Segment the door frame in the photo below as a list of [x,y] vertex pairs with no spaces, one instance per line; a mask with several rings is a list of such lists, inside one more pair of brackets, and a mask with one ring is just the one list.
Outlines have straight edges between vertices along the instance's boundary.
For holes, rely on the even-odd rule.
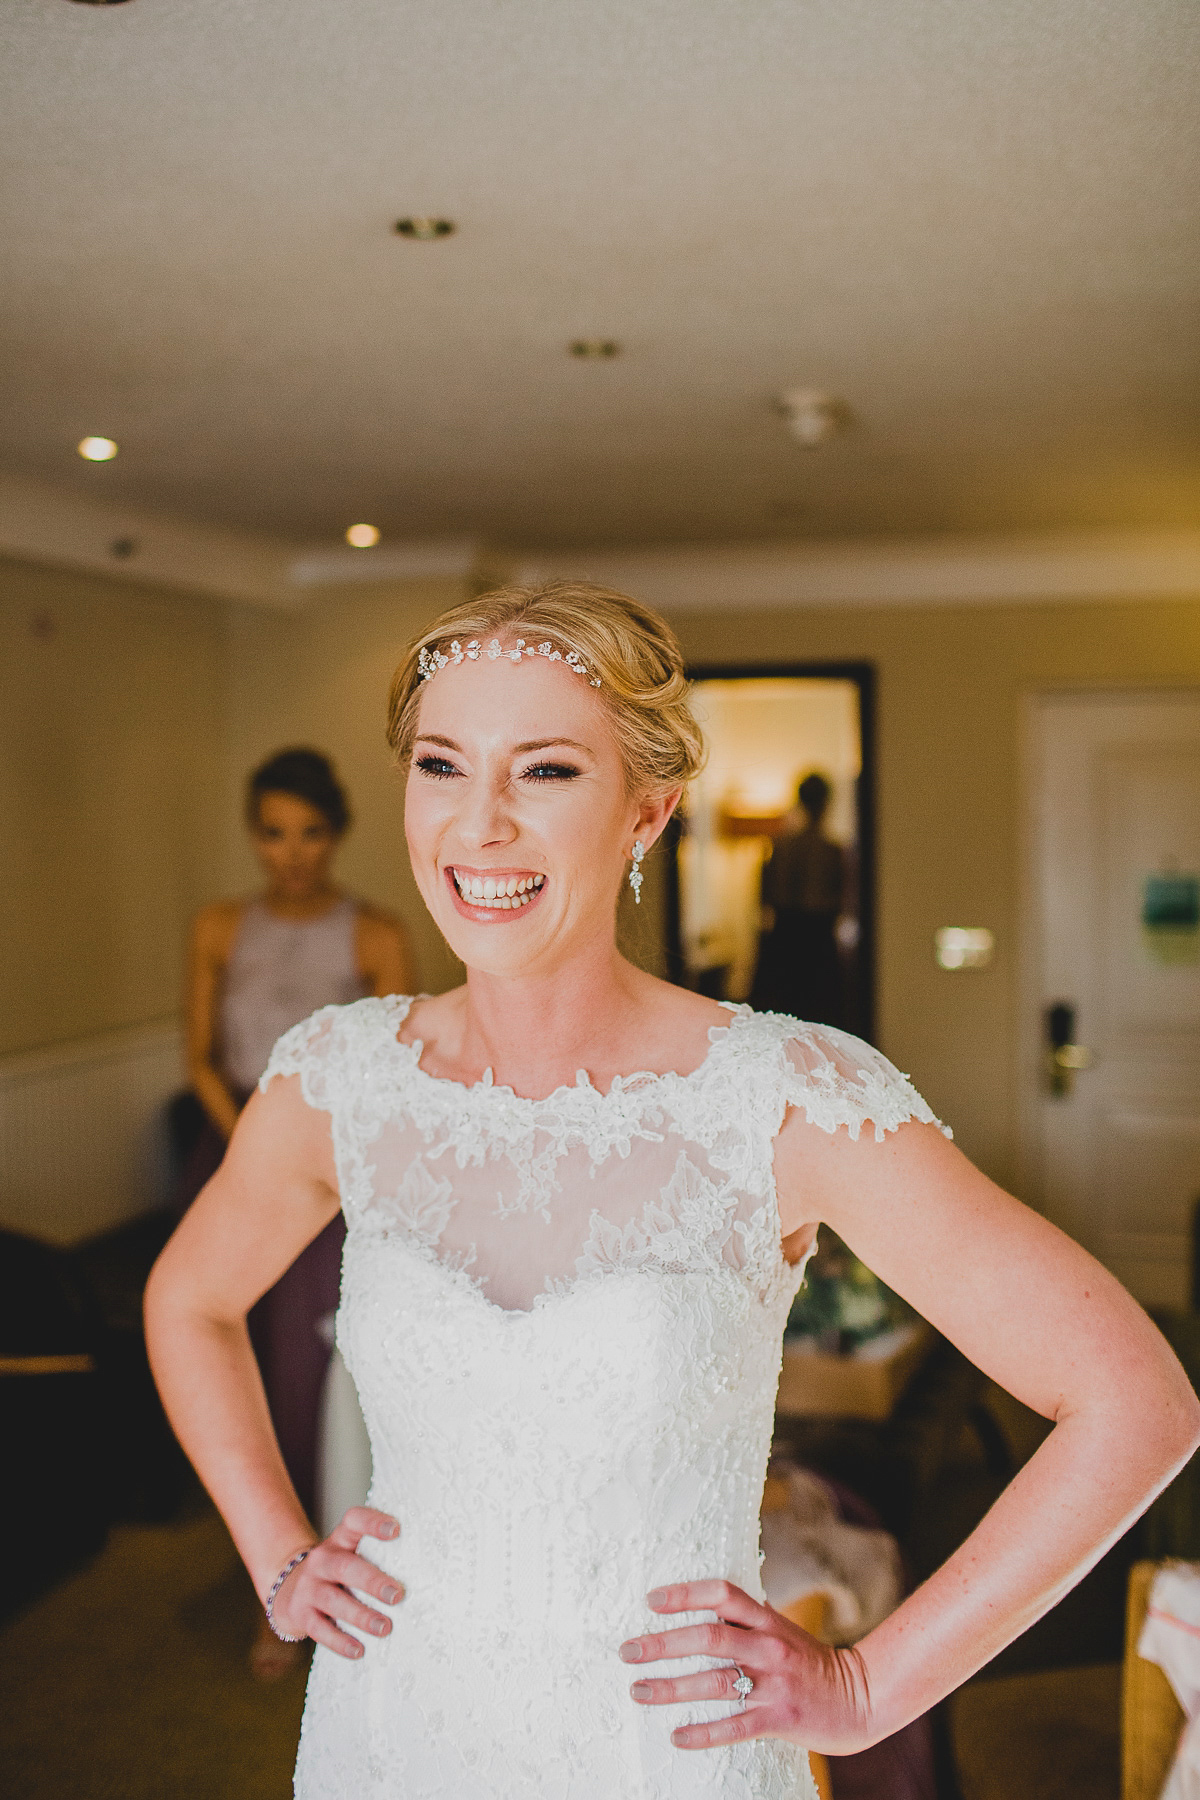
[[[757,662],[690,663],[685,670],[689,682],[755,679],[832,679],[848,681],[857,687],[859,700],[861,765],[857,791],[859,908],[859,974],[861,1001],[860,1036],[873,1043],[876,1022],[877,830],[876,795],[877,761],[876,699],[877,675],[875,664],[864,660],[815,660],[779,663]],[[677,825],[666,843],[667,860],[664,932],[668,979],[677,980],[682,966],[677,850],[679,831]]]

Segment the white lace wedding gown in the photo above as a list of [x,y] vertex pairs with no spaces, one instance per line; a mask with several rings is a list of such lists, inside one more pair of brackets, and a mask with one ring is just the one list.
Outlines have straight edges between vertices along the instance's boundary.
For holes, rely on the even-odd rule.
[[[370,999],[323,1009],[280,1039],[261,1082],[298,1074],[308,1104],[329,1112],[347,1227],[337,1339],[358,1389],[374,1452],[371,1502],[402,1521],[395,1543],[364,1539],[362,1550],[405,1584],[391,1635],[353,1661],[316,1649],[295,1779],[298,1800],[791,1800],[815,1796],[805,1751],[775,1739],[694,1752],[670,1745],[673,1726],[730,1711],[728,1703],[644,1709],[628,1698],[637,1671],[616,1654],[625,1638],[661,1626],[644,1601],[655,1584],[724,1576],[760,1597],[758,1521],[786,1317],[802,1273],[782,1259],[772,1174],[773,1141],[791,1104],[821,1128],[884,1131],[933,1114],[883,1056],[845,1033],[734,1007],[693,1074],[630,1075],[602,1093],[585,1076],[539,1101],[485,1081],[471,1088],[423,1072],[420,1045],[397,1041],[410,1001]],[[656,1675],[705,1666],[657,1664]]]

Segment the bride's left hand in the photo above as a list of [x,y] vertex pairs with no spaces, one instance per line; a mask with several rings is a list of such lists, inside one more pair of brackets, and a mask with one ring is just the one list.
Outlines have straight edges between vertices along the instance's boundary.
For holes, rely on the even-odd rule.
[[741,1711],[717,1721],[681,1726],[672,1732],[672,1742],[679,1748],[700,1749],[766,1736],[777,1737],[832,1754],[852,1753],[875,1741],[870,1719],[870,1700],[863,1665],[855,1651],[827,1646],[726,1580],[706,1580],[674,1585],[652,1591],[646,1599],[655,1613],[714,1612],[716,1622],[689,1625],[631,1639],[619,1648],[624,1662],[642,1664],[693,1656],[726,1659],[729,1665],[669,1679],[638,1679],[631,1688],[632,1699],[643,1705],[666,1705],[707,1700],[737,1701],[734,1685],[740,1668],[754,1683]]

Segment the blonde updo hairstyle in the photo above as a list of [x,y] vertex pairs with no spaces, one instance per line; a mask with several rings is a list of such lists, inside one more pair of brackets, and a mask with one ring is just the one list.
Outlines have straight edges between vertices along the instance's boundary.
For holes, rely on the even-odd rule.
[[530,643],[549,640],[558,652],[575,651],[599,686],[592,689],[608,710],[624,766],[627,790],[633,797],[655,797],[683,786],[701,770],[706,756],[702,733],[692,712],[681,650],[673,630],[654,610],[621,593],[589,582],[560,580],[532,585],[508,585],[448,609],[411,644],[390,685],[387,738],[401,766],[409,762],[416,735],[422,686],[419,663],[422,652],[446,652],[451,642],[499,640],[507,650],[518,636]]

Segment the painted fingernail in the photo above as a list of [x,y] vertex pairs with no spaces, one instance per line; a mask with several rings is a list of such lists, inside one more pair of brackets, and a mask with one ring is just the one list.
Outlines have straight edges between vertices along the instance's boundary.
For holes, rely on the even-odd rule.
[[396,1604],[402,1597],[402,1590],[395,1587],[388,1587],[383,1590],[382,1598],[386,1604]]
[[644,1701],[650,1698],[652,1690],[648,1682],[635,1682],[630,1689],[631,1697],[639,1701]]
[[663,1589],[654,1589],[648,1594],[647,1599],[648,1603],[653,1609],[662,1606],[666,1603],[668,1597],[667,1590]]
[[621,1645],[619,1652],[621,1659],[627,1662],[635,1662],[642,1659],[642,1646],[636,1641],[631,1641]]

